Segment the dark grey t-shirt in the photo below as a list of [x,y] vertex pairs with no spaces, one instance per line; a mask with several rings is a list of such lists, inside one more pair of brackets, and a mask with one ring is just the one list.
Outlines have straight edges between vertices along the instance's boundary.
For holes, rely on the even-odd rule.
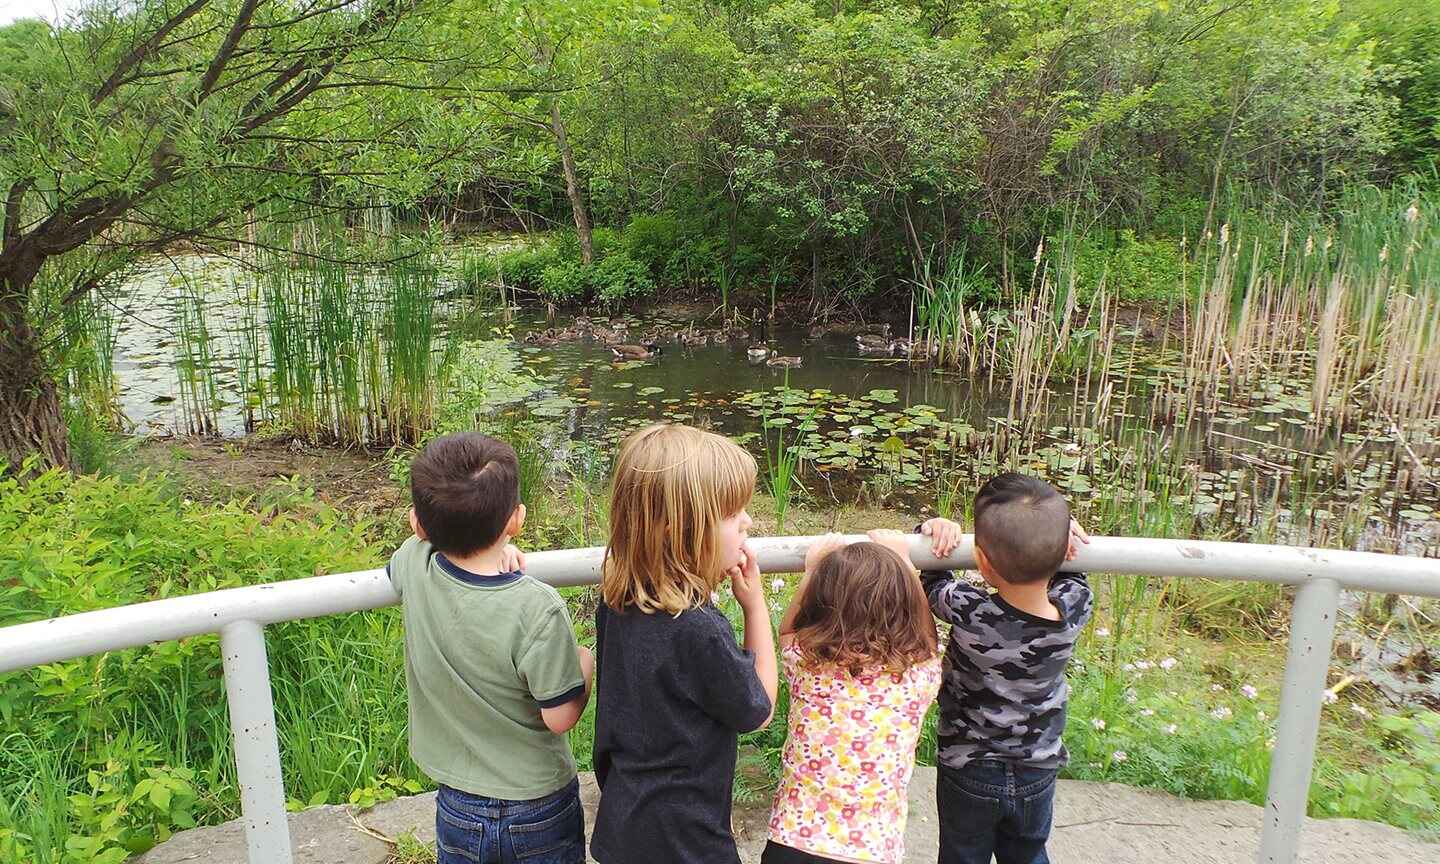
[[738,733],[757,729],[769,716],[772,705],[754,669],[753,654],[739,649],[729,619],[709,604],[674,616],[666,613],[614,612],[602,603],[597,610],[597,695],[594,766],[602,794],[591,844],[591,855],[602,864],[681,862],[688,864],[737,864],[739,858],[731,831],[731,801]]
[[1083,574],[1057,572],[1049,585],[1049,598],[1062,617],[1054,622],[1016,609],[996,594],[953,577],[951,571],[925,571],[921,576],[936,617],[952,625],[943,663],[943,685],[939,696],[938,759],[944,765],[957,769],[976,759],[993,758],[1034,767],[1059,768],[1069,758],[1062,741],[1069,695],[1064,674],[1080,632],[1092,613],[1092,593]]

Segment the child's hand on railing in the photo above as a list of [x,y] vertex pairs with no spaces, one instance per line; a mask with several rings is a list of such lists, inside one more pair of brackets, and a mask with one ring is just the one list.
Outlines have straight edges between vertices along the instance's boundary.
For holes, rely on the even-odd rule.
[[814,571],[821,561],[832,552],[847,545],[843,535],[835,533],[829,533],[812,542],[807,551],[804,563],[804,573],[807,578]]
[[891,529],[873,529],[867,532],[870,541],[889,549],[898,555],[907,568],[911,570],[916,569],[910,556],[908,536],[902,533]]
[[931,537],[932,553],[938,558],[947,558],[961,542],[963,532],[961,526],[954,521],[940,517],[935,517],[922,524],[920,531],[923,535]]
[[1080,545],[1090,543],[1090,538],[1088,534],[1079,524],[1075,519],[1070,520],[1070,531],[1069,544],[1065,558],[1067,561],[1075,559],[1079,552]]
[[500,566],[500,572],[504,573],[523,572],[525,568],[525,556],[514,544],[508,544],[503,548]]

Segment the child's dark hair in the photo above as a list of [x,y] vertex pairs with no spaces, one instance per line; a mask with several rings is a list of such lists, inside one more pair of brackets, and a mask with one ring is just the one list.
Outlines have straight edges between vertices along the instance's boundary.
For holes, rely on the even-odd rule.
[[416,517],[428,540],[440,551],[458,555],[468,555],[492,545],[500,538],[508,521],[519,504],[517,456],[510,444],[476,432],[463,432],[444,436],[431,441],[412,462],[410,486]]
[[925,592],[917,575],[892,551],[871,541],[842,546],[821,559],[805,587],[794,622],[796,644],[807,661],[841,666],[857,676],[864,668],[900,671],[937,655],[938,639]]
[[1000,577],[1013,584],[1026,584],[1050,579],[1063,562],[1068,548],[1070,515],[1067,502],[1051,485],[1037,478],[1012,472],[998,475],[987,482],[977,494],[974,505],[975,542]]

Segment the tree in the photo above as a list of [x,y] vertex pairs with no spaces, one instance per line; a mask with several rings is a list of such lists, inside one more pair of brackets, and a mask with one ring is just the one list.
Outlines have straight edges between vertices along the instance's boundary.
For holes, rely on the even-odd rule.
[[230,247],[259,210],[282,223],[292,214],[362,202],[396,202],[417,197],[469,152],[468,134],[442,106],[471,92],[452,83],[488,61],[482,52],[455,56],[426,24],[449,0],[104,0],[61,28],[41,33],[30,27],[22,60],[9,53],[0,73],[0,198],[4,205],[0,253],[0,460],[14,468],[32,453],[48,464],[67,465],[69,456],[56,382],[44,349],[43,306],[73,302],[105,284],[105,278],[142,255],[177,244]]
[[605,48],[656,29],[664,19],[653,0],[511,0],[483,6],[472,18],[479,30],[505,50],[506,62],[481,74],[478,89],[492,94],[484,98],[504,121],[517,127],[517,143],[525,147],[529,134],[539,131],[558,158],[584,264],[593,263],[592,221],[578,165],[569,118],[591,87],[605,79]]

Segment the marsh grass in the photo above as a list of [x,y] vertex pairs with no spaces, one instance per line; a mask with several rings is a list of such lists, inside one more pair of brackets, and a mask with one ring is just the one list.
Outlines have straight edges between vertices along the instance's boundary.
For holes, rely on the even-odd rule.
[[1187,337],[1186,363],[1196,384],[1194,399],[1201,405],[1217,405],[1222,398],[1245,400],[1262,377],[1300,377],[1311,382],[1311,408],[1316,429],[1353,429],[1363,413],[1379,414],[1400,427],[1440,415],[1440,256],[1440,200],[1418,188],[1401,185],[1387,190],[1359,186],[1345,191],[1332,212],[1315,215],[1278,214],[1237,206],[1214,235],[1200,238],[1196,251],[1199,291],[1193,303],[1195,327]]
[[[797,492],[803,493],[805,489],[798,478],[803,464],[803,449],[800,445],[803,436],[817,428],[815,419],[818,409],[811,409],[796,424],[794,416],[785,414],[772,417],[767,406],[762,412],[761,425],[763,447],[762,478],[766,490],[773,500],[773,509],[777,533],[784,533],[786,517]],[[795,434],[793,439],[787,444],[785,428],[795,422]],[[784,390],[790,390],[788,373],[785,377]],[[773,447],[771,441],[772,433],[774,437]]]
[[399,256],[383,266],[362,268],[318,261],[305,269],[274,259],[260,269],[259,313],[242,315],[238,340],[242,345],[258,348],[256,333],[262,318],[269,364],[268,383],[259,375],[259,363],[248,364],[239,377],[246,403],[287,433],[317,442],[368,445],[416,444],[433,428],[439,394],[445,387],[459,335],[441,326],[438,271],[427,255]]

